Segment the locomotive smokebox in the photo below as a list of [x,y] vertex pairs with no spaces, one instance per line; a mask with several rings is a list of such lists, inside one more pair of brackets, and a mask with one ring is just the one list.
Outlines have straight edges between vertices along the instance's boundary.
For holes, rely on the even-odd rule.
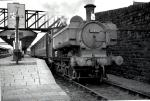
[[[94,18],[93,17],[94,16],[95,17],[94,15],[94,10],[96,6],[93,4],[88,4],[83,7],[86,9],[86,21],[88,21],[95,19],[94,20],[96,19]],[[90,19],[92,18],[93,18],[93,19]]]

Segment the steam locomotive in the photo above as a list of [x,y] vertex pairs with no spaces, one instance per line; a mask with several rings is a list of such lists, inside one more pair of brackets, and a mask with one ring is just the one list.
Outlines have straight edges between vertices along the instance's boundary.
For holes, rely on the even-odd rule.
[[70,24],[58,32],[53,34],[48,40],[46,38],[50,36],[46,36],[46,35],[33,46],[31,48],[32,56],[36,56],[45,57],[48,55],[49,62],[51,62],[55,64],[53,67],[56,71],[64,76],[66,76],[73,80],[86,79],[93,78],[97,79],[101,82],[106,76],[106,74],[105,67],[111,65],[113,61],[117,65],[121,65],[123,62],[123,58],[120,56],[107,55],[107,51],[106,50],[107,46],[113,45],[117,44],[117,29],[116,25],[110,22],[104,23],[99,22],[91,19],[91,14],[95,13],[94,12],[94,9],[96,6],[92,4],[89,4],[85,6],[86,10],[86,13],[87,17],[85,22],[80,16],[75,16],[71,18],[70,23]]

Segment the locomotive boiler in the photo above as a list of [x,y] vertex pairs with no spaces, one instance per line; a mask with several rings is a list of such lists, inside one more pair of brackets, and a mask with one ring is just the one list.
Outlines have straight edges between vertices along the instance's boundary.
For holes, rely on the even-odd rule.
[[[46,55],[46,51],[51,53],[50,54],[49,59],[51,62],[52,60],[55,65],[53,68],[59,73],[70,78],[71,79],[77,79],[75,80],[93,78],[97,79],[101,81],[106,77],[105,66],[111,65],[113,61],[115,64],[120,65],[123,63],[123,58],[120,56],[107,55],[107,46],[117,44],[117,29],[116,25],[110,22],[104,23],[99,22],[91,19],[91,17],[94,12],[95,5],[91,4],[89,4],[85,6],[86,10],[86,15],[87,17],[85,22],[80,16],[75,16],[71,18],[70,23],[70,24],[58,32],[53,34],[49,41],[49,47],[46,47],[44,38],[45,36],[38,43],[42,44],[41,45],[34,45],[31,49],[33,53],[34,50],[34,55],[39,55],[35,53],[38,51],[39,52],[45,50],[45,52],[40,52],[45,54],[42,55],[44,56]],[[35,46],[39,47],[43,45],[45,47],[38,49],[40,50],[35,49]]]

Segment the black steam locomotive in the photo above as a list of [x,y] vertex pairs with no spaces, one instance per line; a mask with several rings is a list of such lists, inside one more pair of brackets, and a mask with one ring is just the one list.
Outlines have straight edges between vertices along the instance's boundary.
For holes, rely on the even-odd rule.
[[[102,23],[91,19],[92,14],[94,14],[94,11],[95,5],[91,4],[85,5],[87,18],[85,22],[80,16],[75,16],[70,20],[70,24],[51,36],[48,41],[46,37],[50,37],[46,35],[33,46],[31,48],[32,56],[46,57],[48,53],[49,60],[55,64],[53,68],[64,76],[68,76],[71,79],[80,79],[95,78],[101,81],[105,78],[106,74],[105,73],[105,66],[111,65],[114,61],[117,65],[121,65],[123,62],[123,58],[120,56],[113,56],[112,54],[109,56],[107,55],[106,50],[107,46],[111,45],[115,45],[117,42],[117,28],[115,24],[108,22],[110,23]],[[48,42],[47,44],[46,39]]]

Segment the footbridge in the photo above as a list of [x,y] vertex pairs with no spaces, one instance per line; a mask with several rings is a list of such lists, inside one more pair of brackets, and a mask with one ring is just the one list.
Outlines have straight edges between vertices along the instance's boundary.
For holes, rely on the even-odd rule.
[[45,11],[33,10],[25,10],[25,6],[24,4],[8,3],[7,6],[7,8],[0,8],[0,37],[5,41],[12,46],[13,46],[13,42],[15,38],[15,13],[18,12],[19,16],[19,39],[21,40],[22,44],[22,49],[25,50],[26,50],[36,37],[38,32],[50,32],[52,31],[48,31],[55,28],[56,30],[63,27],[64,25],[65,24],[61,22],[61,18],[55,17],[49,17],[52,16]]

